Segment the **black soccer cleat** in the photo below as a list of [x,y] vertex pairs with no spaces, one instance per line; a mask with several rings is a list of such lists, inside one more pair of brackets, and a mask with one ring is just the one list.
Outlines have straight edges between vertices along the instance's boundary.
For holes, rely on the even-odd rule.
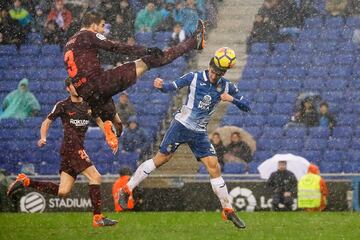
[[199,19],[198,22],[196,32],[195,30],[194,34],[195,39],[196,37],[197,43],[195,47],[196,50],[201,50],[205,48],[205,25],[203,21]]
[[246,228],[246,226],[244,222],[236,215],[233,209],[231,209],[225,208],[222,213],[222,217],[224,220],[228,220],[232,222],[238,228],[242,228],[240,229]]
[[125,186],[120,189],[118,193],[118,202],[121,208],[125,210],[128,209],[128,203],[129,199],[132,195],[132,192],[126,184]]
[[110,218],[105,217],[101,214],[96,214],[98,215],[94,215],[93,220],[93,227],[100,227],[113,226],[117,224],[118,222],[119,221],[108,219]]

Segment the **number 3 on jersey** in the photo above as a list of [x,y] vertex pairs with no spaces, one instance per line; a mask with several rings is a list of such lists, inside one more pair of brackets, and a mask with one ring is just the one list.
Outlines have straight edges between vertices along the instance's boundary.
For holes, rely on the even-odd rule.
[[64,60],[66,63],[68,67],[67,66],[68,75],[71,77],[75,77],[77,75],[78,71],[78,69],[74,60],[74,54],[72,50],[70,50],[66,52],[64,56]]

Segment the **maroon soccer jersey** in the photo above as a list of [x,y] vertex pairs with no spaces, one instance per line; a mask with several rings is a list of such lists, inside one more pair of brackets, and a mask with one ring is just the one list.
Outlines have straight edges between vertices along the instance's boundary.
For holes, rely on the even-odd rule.
[[85,78],[88,80],[99,76],[103,70],[98,57],[98,53],[99,49],[114,52],[121,54],[144,55],[146,54],[146,48],[139,46],[130,46],[117,41],[113,41],[106,39],[106,37],[101,34],[86,30],[82,30],[77,33],[69,39],[65,46],[64,51],[64,57],[65,67],[68,72],[69,77],[78,79]]
[[79,103],[71,101],[70,97],[63,101],[58,102],[55,106],[50,114],[48,115],[48,119],[52,120],[52,121],[59,117],[60,117],[63,125],[64,131],[64,137],[61,149],[61,153],[64,154],[69,151],[79,150],[84,149],[84,143],[85,135],[89,125],[91,117],[91,109],[87,102],[84,101]]

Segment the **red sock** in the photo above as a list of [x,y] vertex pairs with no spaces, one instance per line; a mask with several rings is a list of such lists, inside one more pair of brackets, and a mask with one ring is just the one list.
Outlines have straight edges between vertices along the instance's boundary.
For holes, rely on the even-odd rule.
[[33,188],[39,191],[50,194],[54,195],[58,195],[59,187],[60,186],[52,182],[45,182],[35,181],[31,179],[28,187]]
[[162,56],[150,56],[152,55],[145,56],[141,58],[146,65],[147,65],[149,69],[163,66],[171,62],[177,58],[194,49],[197,43],[195,38],[192,37],[179,44],[164,51],[164,55]]
[[100,185],[89,185],[89,194],[93,208],[93,214],[101,214],[101,194]]

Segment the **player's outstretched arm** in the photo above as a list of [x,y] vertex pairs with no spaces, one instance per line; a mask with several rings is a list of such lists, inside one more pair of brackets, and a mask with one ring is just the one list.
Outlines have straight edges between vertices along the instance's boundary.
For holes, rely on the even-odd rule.
[[221,96],[221,100],[224,101],[230,102],[237,106],[240,110],[247,112],[251,111],[250,105],[248,100],[247,100],[241,95],[240,94],[238,88],[233,85],[234,84],[229,83],[228,88],[228,92],[225,91]]
[[52,122],[53,121],[48,118],[46,118],[42,123],[40,130],[40,139],[38,141],[38,147],[40,147],[40,148],[46,145],[46,141],[48,133],[48,131]]
[[164,83],[164,80],[160,78],[156,78],[154,81],[154,87],[165,93],[169,92],[173,92],[182,88],[186,86],[190,86],[192,82],[196,77],[194,73],[191,72],[191,73],[186,74],[180,78],[170,83]]

